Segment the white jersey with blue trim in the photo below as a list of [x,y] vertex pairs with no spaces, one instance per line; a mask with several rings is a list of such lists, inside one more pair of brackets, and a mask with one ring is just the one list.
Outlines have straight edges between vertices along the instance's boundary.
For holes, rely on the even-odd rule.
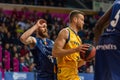
[[103,34],[103,35],[107,35],[105,34],[110,35],[120,35],[120,0],[116,0],[113,5],[112,8],[112,10],[110,18],[110,22],[109,26],[108,26]]

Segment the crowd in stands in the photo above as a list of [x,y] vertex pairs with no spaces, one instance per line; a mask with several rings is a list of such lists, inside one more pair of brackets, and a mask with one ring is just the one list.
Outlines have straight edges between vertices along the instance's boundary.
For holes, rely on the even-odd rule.
[[20,4],[29,5],[33,5],[46,6],[51,6],[60,7],[64,7],[64,3],[65,4],[67,0],[0,0],[0,3],[8,3],[12,4],[10,3],[15,4]]
[[75,8],[79,8],[84,9],[84,7],[81,7],[81,4],[78,4],[78,7],[77,4],[73,4],[74,2],[81,3],[85,6],[88,8],[86,9],[93,9],[93,1],[101,2],[108,3],[113,3],[114,0],[77,0],[79,1],[75,0],[77,1],[73,0],[75,1],[63,0],[0,0],[0,3],[17,4],[27,5],[31,5],[42,6],[57,7],[73,7],[74,5]]
[[98,2],[102,2],[109,3],[114,2],[114,0],[94,0]]
[[[49,11],[48,9],[45,13],[34,11],[29,11],[29,9],[27,8],[22,8],[21,11],[17,11],[16,9],[8,11],[4,10],[1,7],[0,12],[0,71],[3,72],[9,71],[20,72],[24,72],[35,71],[34,65],[35,66],[32,54],[28,47],[29,46],[24,45],[20,42],[19,38],[23,32],[27,30],[29,28],[35,23],[37,19],[42,18],[46,19],[48,24],[49,36],[50,39],[55,40],[57,35],[60,30],[68,25],[67,21],[65,21],[65,17],[69,16],[65,14],[62,15],[64,16],[55,16],[54,17],[55,13],[49,13]],[[97,20],[100,16],[96,16],[90,15],[92,16],[85,16],[85,26],[83,31],[81,31],[78,33],[79,35],[82,39],[84,43],[88,43],[93,44],[94,33],[93,32],[94,26]],[[94,64],[94,59],[93,61],[86,63],[85,64],[85,65],[80,68],[79,69],[80,73],[81,72],[93,73],[95,71],[93,70]],[[58,15],[60,14],[55,14]],[[23,0],[19,0],[21,1]],[[24,0],[26,1],[28,0]]]

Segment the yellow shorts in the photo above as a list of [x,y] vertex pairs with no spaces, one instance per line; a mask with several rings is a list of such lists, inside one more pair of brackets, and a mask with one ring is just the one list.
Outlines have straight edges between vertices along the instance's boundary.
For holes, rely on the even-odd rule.
[[80,77],[78,75],[78,71],[74,69],[70,68],[58,68],[57,76],[58,80],[80,80]]

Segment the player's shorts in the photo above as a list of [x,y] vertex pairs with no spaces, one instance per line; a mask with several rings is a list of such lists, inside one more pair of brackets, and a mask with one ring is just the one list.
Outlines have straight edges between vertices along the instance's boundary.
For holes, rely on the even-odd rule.
[[120,80],[120,35],[119,37],[117,36],[102,36],[99,42],[99,46],[98,44],[96,48],[97,49],[96,53],[95,62],[95,69],[94,80]]
[[58,80],[80,80],[80,77],[78,75],[78,71],[73,68],[58,68],[57,75]]

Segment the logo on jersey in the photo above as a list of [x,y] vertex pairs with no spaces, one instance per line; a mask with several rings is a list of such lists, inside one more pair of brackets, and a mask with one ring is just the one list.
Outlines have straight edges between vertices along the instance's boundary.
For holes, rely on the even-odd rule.
[[81,44],[75,41],[70,41],[70,43],[78,46]]
[[117,46],[113,44],[105,44],[103,45],[99,45],[95,48],[98,50],[100,49],[103,50],[117,50]]

